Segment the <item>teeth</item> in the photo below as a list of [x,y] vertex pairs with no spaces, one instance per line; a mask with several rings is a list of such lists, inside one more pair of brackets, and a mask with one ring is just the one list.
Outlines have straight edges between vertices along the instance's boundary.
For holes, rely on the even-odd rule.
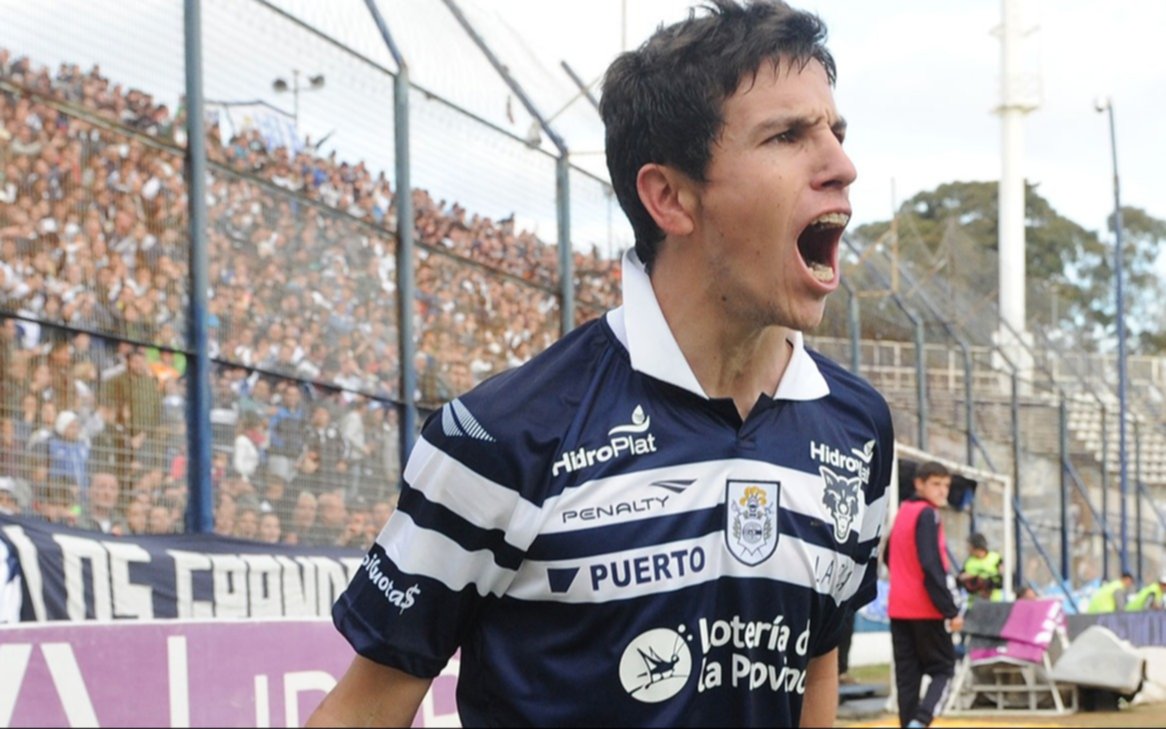
[[848,222],[850,216],[844,213],[838,212],[834,212],[821,215],[813,221],[810,226],[817,227],[844,227]]
[[813,276],[817,279],[824,282],[828,282],[832,280],[834,275],[833,271],[830,267],[820,263],[814,262],[809,267]]

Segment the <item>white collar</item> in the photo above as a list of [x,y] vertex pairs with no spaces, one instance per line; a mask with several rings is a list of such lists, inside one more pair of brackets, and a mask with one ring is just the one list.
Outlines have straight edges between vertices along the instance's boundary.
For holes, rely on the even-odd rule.
[[[629,249],[622,262],[622,291],[623,305],[608,312],[607,322],[623,346],[629,351],[632,369],[709,399],[688,364],[663,315],[646,271],[633,249]],[[806,351],[802,332],[793,331],[788,341],[792,346],[792,355],[773,398],[783,400],[815,400],[829,395],[829,386],[815,363]]]

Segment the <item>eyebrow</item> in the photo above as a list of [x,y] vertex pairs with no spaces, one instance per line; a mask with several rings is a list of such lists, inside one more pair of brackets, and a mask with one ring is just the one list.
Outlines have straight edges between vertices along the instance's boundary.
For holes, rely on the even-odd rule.
[[[781,131],[798,128],[807,128],[815,126],[824,119],[821,115],[811,117],[798,114],[774,116],[760,123],[754,130],[756,134],[764,136]],[[836,135],[844,135],[848,127],[848,123],[844,117],[839,116],[830,126],[831,131]]]

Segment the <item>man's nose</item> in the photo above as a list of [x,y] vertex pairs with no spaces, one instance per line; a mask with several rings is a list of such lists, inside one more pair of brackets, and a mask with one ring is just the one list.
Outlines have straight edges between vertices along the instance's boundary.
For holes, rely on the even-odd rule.
[[820,151],[821,157],[821,164],[814,182],[814,188],[819,189],[835,188],[846,189],[857,179],[857,171],[851,159],[844,149],[841,141],[831,133],[824,142]]

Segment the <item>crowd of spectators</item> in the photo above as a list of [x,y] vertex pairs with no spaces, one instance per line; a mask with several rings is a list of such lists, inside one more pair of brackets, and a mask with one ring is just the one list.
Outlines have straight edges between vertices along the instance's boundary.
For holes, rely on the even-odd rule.
[[[14,495],[18,509],[55,521],[122,533],[182,532],[186,503],[184,355],[188,285],[187,192],[181,168],[185,112],[112,82],[96,66],[87,72],[65,63],[54,74],[0,48],[0,316],[0,454],[0,492]],[[399,471],[397,408],[399,373],[396,316],[396,198],[385,175],[311,149],[268,148],[257,130],[223,139],[213,123],[208,130],[208,224],[210,354],[217,362],[213,376],[215,530],[223,535],[297,543],[359,546],[368,542],[391,510]],[[433,407],[498,371],[521,363],[558,337],[557,249],[515,226],[513,215],[498,222],[413,189],[417,245],[415,319],[419,402]],[[590,318],[614,303],[618,288],[618,263],[593,252],[574,254],[579,319]]]

